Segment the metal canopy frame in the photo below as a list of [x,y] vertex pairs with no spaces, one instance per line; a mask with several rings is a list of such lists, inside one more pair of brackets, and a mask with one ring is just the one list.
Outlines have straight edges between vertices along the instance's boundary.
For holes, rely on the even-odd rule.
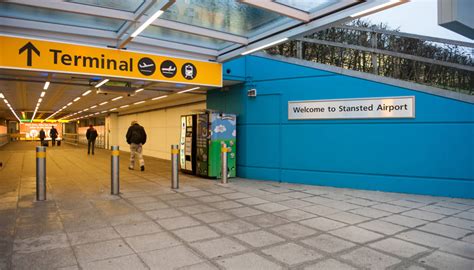
[[222,41],[229,44],[219,49],[206,47],[192,42],[179,42],[156,38],[146,37],[142,35],[132,38],[130,34],[139,26],[149,18],[149,10],[154,9],[166,9],[174,4],[177,0],[144,0],[143,4],[134,12],[132,12],[57,0],[38,1],[34,0],[6,0],[2,2],[32,7],[104,18],[123,20],[124,24],[116,31],[101,30],[46,22],[40,22],[17,18],[0,17],[0,33],[12,35],[30,36],[63,41],[71,41],[76,43],[123,48],[131,50],[144,51],[156,53],[157,51],[176,56],[223,62],[239,56],[247,51],[260,48],[283,39],[299,38],[307,33],[317,31],[355,18],[351,16],[365,11],[374,12],[373,8],[381,6],[385,8],[404,3],[406,0],[343,0],[312,12],[306,12],[295,7],[284,5],[274,0],[237,0],[237,2],[277,14],[283,18],[288,18],[287,22],[276,26],[271,24],[261,27],[259,33],[255,35],[251,33],[241,35],[160,18],[156,19],[151,25],[185,34]]

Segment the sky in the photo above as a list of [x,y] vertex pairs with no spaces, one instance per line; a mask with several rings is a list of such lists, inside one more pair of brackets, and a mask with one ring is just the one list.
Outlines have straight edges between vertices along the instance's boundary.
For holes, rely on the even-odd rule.
[[373,23],[386,23],[393,29],[400,28],[400,31],[410,33],[456,40],[462,41],[473,42],[473,40],[458,34],[438,25],[437,20],[438,15],[437,12],[437,4],[438,0],[411,0],[410,2],[364,17],[364,18],[368,19]]

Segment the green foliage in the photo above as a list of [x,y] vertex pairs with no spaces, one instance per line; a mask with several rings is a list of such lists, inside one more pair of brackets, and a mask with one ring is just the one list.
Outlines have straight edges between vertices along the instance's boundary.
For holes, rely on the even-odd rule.
[[[374,69],[372,53],[354,49],[312,43],[302,42],[302,58],[306,60],[345,68],[358,71],[373,73],[383,76],[404,80],[474,95],[474,81],[472,72],[465,70],[428,63],[387,55],[376,55],[377,70]],[[305,36],[308,38],[373,48],[412,55],[447,62],[470,66],[474,65],[472,57],[473,49],[447,44],[442,44],[389,34],[375,33],[351,29],[334,27]],[[291,41],[268,49],[266,53],[290,57],[297,57],[297,41]],[[394,31],[400,31],[397,29],[391,29],[385,24],[376,25],[364,20],[356,20],[347,25],[351,26]]]

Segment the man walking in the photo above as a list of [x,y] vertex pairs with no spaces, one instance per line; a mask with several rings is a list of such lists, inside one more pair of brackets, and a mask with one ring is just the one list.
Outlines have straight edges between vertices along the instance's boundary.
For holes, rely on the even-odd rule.
[[98,135],[97,130],[92,126],[94,125],[90,125],[90,126],[86,133],[86,137],[88,141],[88,155],[90,155],[91,151],[91,145],[92,147],[92,155],[94,155],[95,143],[96,139]]
[[50,135],[52,142],[52,146],[55,146],[56,139],[58,136],[58,132],[54,126],[53,125],[50,131]]
[[126,137],[127,142],[130,146],[130,161],[129,170],[133,170],[135,166],[135,156],[138,156],[141,171],[144,171],[145,167],[144,166],[144,161],[142,153],[142,147],[146,142],[147,136],[145,131],[143,127],[138,124],[137,121],[132,121],[130,126],[127,132]]
[[39,133],[40,142],[40,146],[44,146],[44,142],[46,135],[44,129],[41,129]]

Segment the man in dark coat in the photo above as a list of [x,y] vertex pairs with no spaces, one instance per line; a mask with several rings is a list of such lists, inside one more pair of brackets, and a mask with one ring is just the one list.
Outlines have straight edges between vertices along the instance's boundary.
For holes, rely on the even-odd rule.
[[57,136],[58,138],[58,132],[57,130],[53,125],[50,131],[50,135],[52,142],[52,146],[55,146],[56,140]]
[[86,133],[86,137],[88,141],[88,156],[91,152],[91,147],[92,149],[92,155],[94,155],[95,143],[96,139],[98,136],[97,130],[92,126],[94,125],[90,125],[90,126]]
[[44,129],[41,129],[39,133],[40,143],[41,143],[40,146],[44,146],[44,142],[46,135]]
[[142,147],[146,142],[147,136],[145,131],[143,127],[138,124],[137,121],[132,121],[131,125],[128,130],[126,136],[127,143],[130,145],[130,161],[129,170],[133,170],[135,166],[135,156],[137,156],[139,161],[141,171],[144,171],[145,167],[144,166],[144,161],[142,153]]

